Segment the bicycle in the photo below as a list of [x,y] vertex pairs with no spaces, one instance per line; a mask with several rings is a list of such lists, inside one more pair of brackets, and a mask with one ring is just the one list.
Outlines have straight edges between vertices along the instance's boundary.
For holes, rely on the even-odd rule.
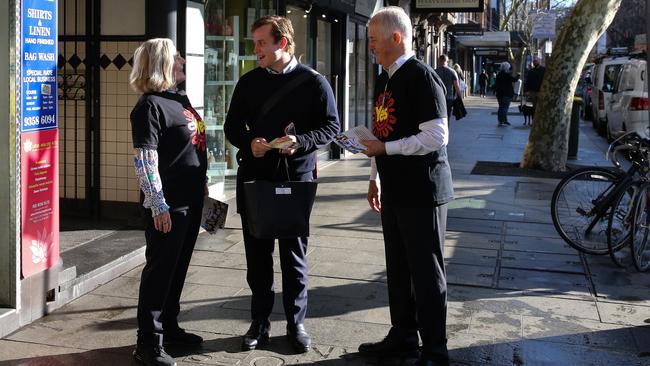
[[[602,255],[615,252],[624,247],[630,236],[631,226],[629,217],[630,203],[634,193],[631,187],[637,182],[639,172],[647,172],[647,153],[650,141],[641,138],[633,132],[623,136],[613,143],[608,150],[608,155],[615,168],[593,167],[578,169],[562,179],[554,191],[551,201],[551,214],[554,226],[562,238],[572,247],[587,254]],[[627,152],[632,163],[626,171],[622,170],[617,155],[623,151]]]

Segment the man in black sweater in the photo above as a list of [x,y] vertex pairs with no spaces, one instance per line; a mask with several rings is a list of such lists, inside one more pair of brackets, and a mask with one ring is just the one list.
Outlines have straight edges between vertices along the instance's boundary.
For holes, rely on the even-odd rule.
[[[269,341],[270,317],[274,301],[274,279],[272,254],[275,246],[275,239],[261,239],[250,236],[244,206],[243,182],[255,180],[273,180],[281,156],[285,156],[288,162],[290,181],[313,181],[316,167],[316,150],[327,145],[339,131],[339,119],[332,90],[325,78],[311,69],[298,63],[294,55],[293,29],[290,20],[279,16],[268,16],[258,19],[252,26],[253,38],[259,67],[243,75],[237,84],[232,97],[224,128],[227,139],[240,150],[237,155],[239,165],[237,177],[237,206],[241,216],[247,264],[247,280],[252,292],[251,309],[252,324],[242,340],[242,350],[252,350]],[[287,323],[287,334],[296,352],[308,352],[312,343],[304,326],[307,304],[307,236],[289,239],[279,239],[280,260],[282,271],[283,302]],[[275,148],[269,143],[274,140],[280,148]]]
[[453,199],[453,190],[446,150],[449,134],[443,82],[434,70],[414,57],[411,47],[412,29],[409,17],[400,7],[387,7],[376,13],[369,23],[369,47],[384,70],[376,83],[373,119],[373,133],[379,140],[363,141],[367,148],[365,154],[372,157],[368,199],[371,209],[380,212],[385,244],[388,293],[392,328],[384,340],[374,343],[364,343],[358,348],[361,353],[383,358],[394,356],[412,356],[418,353],[418,331],[423,345],[416,365],[448,365],[446,330],[447,291],[443,252],[448,202]]

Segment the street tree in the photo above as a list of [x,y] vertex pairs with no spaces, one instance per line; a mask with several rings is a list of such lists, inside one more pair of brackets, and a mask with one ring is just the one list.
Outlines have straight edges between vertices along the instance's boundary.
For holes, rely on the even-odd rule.
[[548,62],[535,111],[534,122],[521,163],[521,167],[551,171],[565,171],[568,145],[568,136],[573,97],[581,71],[591,50],[600,36],[607,28],[612,21],[621,4],[621,0],[578,0],[573,11],[559,32],[550,61]]

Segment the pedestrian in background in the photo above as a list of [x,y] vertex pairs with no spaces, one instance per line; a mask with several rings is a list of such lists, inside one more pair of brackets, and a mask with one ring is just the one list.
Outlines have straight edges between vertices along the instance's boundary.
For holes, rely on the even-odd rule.
[[483,98],[487,97],[486,96],[486,91],[488,83],[489,78],[485,69],[483,69],[481,75],[480,73],[479,78],[480,96]]
[[135,51],[133,68],[130,77],[130,85],[142,95],[130,114],[134,152],[134,164],[142,194],[142,203],[146,210],[146,263],[142,272],[139,292],[137,316],[138,325],[137,343],[133,358],[146,365],[177,365],[165,351],[163,345],[199,345],[203,340],[200,336],[188,333],[179,326],[180,298],[188,268],[199,230],[204,196],[208,193],[206,181],[207,160],[204,123],[184,93],[175,87],[185,79],[183,70],[184,60],[177,52],[171,39],[149,39]]
[[496,82],[496,73],[494,72],[492,72],[489,77],[489,87],[490,91],[494,94],[496,94],[495,86]]
[[464,97],[467,86],[464,73],[461,67],[458,63],[455,63],[453,67],[454,70],[457,74],[459,80],[459,84],[460,94]]
[[[252,292],[251,305],[251,325],[242,339],[242,350],[253,350],[269,341],[270,333],[270,317],[273,307],[275,294],[273,262],[275,239],[262,239],[251,236],[245,211],[243,182],[255,180],[273,180],[282,159],[287,158],[289,181],[313,181],[316,167],[316,150],[327,145],[339,131],[339,119],[333,92],[327,80],[321,75],[299,63],[294,55],[294,30],[289,19],[279,16],[266,16],[257,20],[252,26],[252,34],[259,66],[242,76],[236,85],[224,126],[225,135],[231,143],[239,149],[237,156],[239,166],[237,174],[237,206],[241,216],[247,267],[247,280]],[[300,353],[307,352],[311,346],[311,339],[304,326],[308,298],[307,237],[279,238],[280,261],[282,273],[282,289],[284,310],[287,322],[287,335],[295,351]],[[282,150],[273,149],[269,143],[273,140],[290,145]]]
[[439,56],[438,61],[438,66],[435,71],[442,81],[446,90],[445,98],[446,102],[447,118],[450,118],[452,111],[452,104],[456,96],[461,96],[460,83],[458,75],[455,70],[448,66],[449,60],[447,55],[444,54]]
[[367,198],[372,210],[380,213],[384,236],[391,329],[382,341],[360,344],[359,353],[383,359],[396,356],[417,356],[419,343],[418,332],[422,345],[416,365],[449,365],[446,334],[447,290],[443,252],[447,213],[447,203],[453,199],[453,189],[446,149],[449,137],[445,96],[443,82],[436,72],[415,57],[412,50],[412,26],[409,18],[402,8],[391,6],[378,11],[370,20],[368,29],[369,47],[383,70],[377,81],[374,94],[373,133],[379,140],[361,141],[367,148],[365,154],[371,157],[371,172]]
[[513,77],[511,73],[511,66],[507,61],[500,64],[500,70],[496,77],[495,88],[495,92],[498,102],[498,126],[510,125],[507,119],[507,115],[509,107],[514,95],[513,83],[519,80],[519,75]]
[[531,103],[533,107],[536,106],[539,92],[540,91],[545,72],[545,68],[541,66],[538,58],[534,57],[532,61],[532,68],[528,72],[525,81],[524,88],[524,92],[526,97],[526,101]]

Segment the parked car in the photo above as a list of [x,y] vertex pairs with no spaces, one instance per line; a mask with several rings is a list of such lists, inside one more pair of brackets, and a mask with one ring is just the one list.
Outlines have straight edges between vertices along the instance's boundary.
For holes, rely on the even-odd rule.
[[592,71],[592,79],[593,85],[591,91],[591,98],[593,119],[592,120],[593,127],[597,130],[600,135],[605,136],[607,131],[609,104],[609,100],[619,74],[624,64],[630,60],[630,56],[615,56],[613,57],[607,57],[597,62]]
[[632,59],[623,65],[609,102],[608,125],[607,136],[610,141],[626,132],[633,131],[644,137],[648,137],[648,130],[650,127],[650,119],[648,113],[647,70],[647,61],[639,59]]

